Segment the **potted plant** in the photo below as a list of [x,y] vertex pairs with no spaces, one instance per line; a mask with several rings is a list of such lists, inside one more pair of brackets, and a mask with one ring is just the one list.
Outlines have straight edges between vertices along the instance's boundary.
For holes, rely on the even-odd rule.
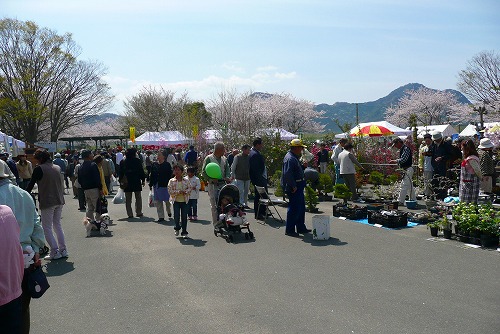
[[344,205],[347,205],[347,201],[351,198],[353,194],[345,184],[336,184],[334,187],[334,197],[337,198],[342,199]]
[[444,238],[449,239],[451,239],[452,233],[452,225],[450,221],[448,220],[448,216],[445,214],[442,215],[444,216],[435,222],[438,224],[439,229],[443,231],[443,234]]
[[438,236],[438,232],[439,228],[440,225],[438,221],[435,221],[427,223],[427,227],[430,228],[431,236],[436,237]]
[[491,247],[496,248],[498,245],[499,239],[500,217],[495,209],[493,209],[491,205],[483,205],[478,208],[479,219],[478,228],[480,232],[480,241],[482,247],[490,248]]
[[333,197],[327,194],[334,191],[333,183],[332,179],[330,175],[325,173],[320,173],[319,176],[317,188],[319,195],[319,200],[322,200],[331,201]]
[[317,207],[318,202],[319,204],[318,196],[316,192],[310,185],[306,185],[305,190],[305,197],[306,205],[308,212],[314,213],[320,211]]

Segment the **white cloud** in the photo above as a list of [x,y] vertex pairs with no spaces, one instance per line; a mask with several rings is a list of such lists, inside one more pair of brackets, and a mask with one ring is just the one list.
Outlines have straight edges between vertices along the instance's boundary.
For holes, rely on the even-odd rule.
[[267,66],[259,67],[257,69],[258,72],[263,72],[276,71],[278,68],[274,66],[270,65]]
[[245,73],[245,71],[244,67],[240,66],[240,63],[235,61],[233,62],[227,62],[221,65],[222,68],[227,70],[231,72],[241,73]]
[[160,87],[180,94],[187,92],[190,98],[196,100],[205,100],[210,98],[215,94],[223,89],[229,88],[233,88],[239,91],[257,90],[272,91],[276,91],[280,90],[276,85],[286,81],[293,81],[296,77],[296,71],[286,73],[264,73],[260,72],[249,76],[233,75],[225,77],[223,76],[211,75],[198,80],[169,82],[154,82],[146,80],[136,80],[118,76],[108,75],[102,78],[109,84],[116,99],[115,108],[112,112],[121,113],[123,106],[123,101],[138,93],[145,87]]

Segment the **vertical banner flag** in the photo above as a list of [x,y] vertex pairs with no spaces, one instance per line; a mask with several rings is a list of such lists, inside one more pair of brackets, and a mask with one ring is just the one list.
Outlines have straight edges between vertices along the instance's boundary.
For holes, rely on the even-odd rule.
[[129,127],[130,140],[134,143],[135,143],[135,127]]

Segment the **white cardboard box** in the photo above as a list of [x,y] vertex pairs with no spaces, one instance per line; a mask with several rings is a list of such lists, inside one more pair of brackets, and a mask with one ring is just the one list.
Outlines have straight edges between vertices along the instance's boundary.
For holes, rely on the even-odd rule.
[[313,235],[313,239],[316,240],[328,240],[330,237],[330,218],[332,217],[325,215],[315,215],[312,217]]

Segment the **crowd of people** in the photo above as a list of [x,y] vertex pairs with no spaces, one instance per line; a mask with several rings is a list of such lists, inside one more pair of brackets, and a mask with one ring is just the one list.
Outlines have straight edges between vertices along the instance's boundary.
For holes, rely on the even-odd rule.
[[[390,147],[398,150],[399,157],[388,162],[397,165],[401,171],[401,185],[399,195],[397,199],[400,205],[405,205],[405,200],[416,201],[416,188],[414,184],[416,169],[423,178],[423,190],[421,195],[429,199],[443,200],[458,190],[458,197],[461,202],[477,203],[480,193],[491,194],[496,181],[494,145],[489,138],[480,139],[476,137],[468,138],[459,137],[453,140],[449,137],[445,138],[439,130],[424,134],[418,149],[412,149],[412,142],[397,137],[391,141]],[[366,169],[357,161],[354,155],[349,153],[352,149],[352,145],[347,138],[343,138],[332,147],[331,159],[334,164],[336,184],[345,183],[353,194],[352,201],[358,201],[354,176],[356,172],[355,166],[359,167],[358,171],[362,172]],[[319,162],[323,154],[318,153]]]
[[[261,186],[267,195],[269,177],[263,152],[264,144],[262,138],[254,138],[252,145],[246,144],[226,155],[226,148],[223,142],[214,143],[213,151],[203,156],[192,146],[185,152],[164,148],[154,151],[139,152],[136,148],[120,149],[85,150],[56,153],[53,158],[45,149],[37,149],[33,156],[33,163],[22,153],[15,162],[4,152],[0,156],[0,249],[11,256],[0,258],[2,267],[9,269],[0,271],[0,318],[12,332],[28,333],[30,295],[27,290],[26,272],[41,264],[40,251],[47,243],[50,249],[44,260],[55,260],[69,256],[61,220],[61,215],[65,201],[64,195],[72,189],[73,198],[78,200],[79,208],[89,220],[99,220],[103,213],[99,204],[108,195],[113,197],[116,185],[124,194],[127,219],[144,216],[142,192],[147,182],[150,190],[150,206],[155,206],[159,222],[165,221],[166,215],[174,220],[174,235],[186,238],[188,234],[188,221],[198,221],[198,201],[202,187],[199,173],[206,182],[214,231],[223,228],[219,220],[218,193],[223,185],[234,182],[239,191],[241,208],[251,210],[248,201],[250,185],[254,186],[253,210],[257,219],[265,219],[268,208],[259,201],[263,194],[256,189]],[[476,203],[480,192],[491,193],[496,178],[493,145],[489,139],[484,138],[477,142],[472,138],[457,138],[454,142],[444,138],[440,132],[425,134],[418,151],[403,139],[395,138],[390,145],[399,151],[399,158],[389,161],[398,165],[403,172],[398,202],[403,204],[406,199],[415,201],[414,173],[417,166],[424,179],[423,195],[442,199],[449,195],[450,186],[442,187],[443,179],[458,181],[459,201]],[[282,161],[281,185],[288,200],[285,235],[295,237],[312,232],[306,227],[304,189],[306,185],[305,169],[311,157],[304,159],[306,147],[300,139],[293,139]],[[353,144],[347,139],[342,139],[331,148],[321,143],[317,156],[317,169],[323,173],[327,172],[328,166],[333,160],[335,184],[345,183],[352,193],[352,201],[363,202],[358,198],[355,176],[357,172],[366,170],[353,153]],[[208,175],[206,166],[210,164],[216,164],[220,170],[220,176]],[[25,264],[23,254],[34,253],[33,261]],[[39,214],[36,208],[36,194],[38,197]],[[418,155],[418,165],[413,162]],[[22,247],[15,250],[18,243]]]

